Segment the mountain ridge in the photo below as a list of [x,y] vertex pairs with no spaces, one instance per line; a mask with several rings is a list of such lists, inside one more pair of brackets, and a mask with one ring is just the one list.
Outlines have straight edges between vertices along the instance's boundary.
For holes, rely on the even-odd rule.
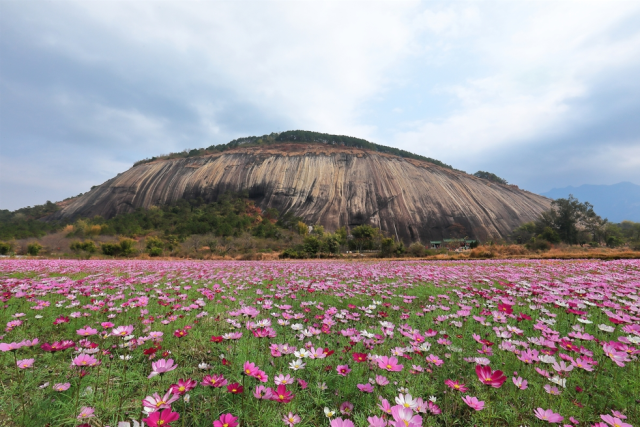
[[505,237],[517,226],[524,222],[533,220],[550,206],[550,199],[507,185],[498,184],[452,169],[426,161],[356,147],[319,143],[278,142],[271,144],[235,147],[224,151],[198,156],[152,160],[137,165],[77,198],[49,217],[49,220],[99,216],[107,218],[139,208],[171,203],[181,198],[200,198],[211,202],[226,192],[246,191],[261,209],[277,208],[281,213],[290,212],[301,217],[309,224],[320,224],[330,231],[342,226],[353,227],[365,223],[380,228],[388,234],[407,242],[467,236],[483,240]]

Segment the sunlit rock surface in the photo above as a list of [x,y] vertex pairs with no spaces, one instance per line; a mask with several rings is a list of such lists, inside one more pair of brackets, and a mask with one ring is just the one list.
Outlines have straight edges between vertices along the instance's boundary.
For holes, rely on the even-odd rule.
[[495,184],[464,173],[421,161],[355,148],[316,144],[283,143],[261,147],[241,147],[221,153],[199,157],[156,161],[136,166],[65,205],[52,219],[100,216],[107,218],[138,208],[170,203],[182,198],[201,197],[211,202],[224,192],[246,190],[260,208],[277,208],[281,212],[292,210],[294,214],[303,217],[307,224],[322,224],[328,232],[343,226],[352,227],[365,223],[379,227],[390,236],[396,235],[406,243],[461,236],[459,224],[465,228],[462,234],[482,240],[507,236],[515,226],[535,219],[540,212],[549,209],[551,200],[511,186]]

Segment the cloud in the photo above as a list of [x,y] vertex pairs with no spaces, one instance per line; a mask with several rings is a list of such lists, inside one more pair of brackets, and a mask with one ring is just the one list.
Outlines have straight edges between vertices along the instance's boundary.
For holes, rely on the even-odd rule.
[[640,31],[637,27],[640,9],[636,3],[575,3],[377,2],[152,2],[69,2],[0,2],[0,208],[15,208],[74,195],[119,173],[137,160],[167,152],[222,143],[238,137],[296,128],[357,136],[424,154],[469,171],[490,170],[524,187],[538,191],[571,184],[580,184],[593,177],[593,166],[603,161],[598,180],[633,180],[633,167],[637,164],[638,128],[634,124],[639,113]]

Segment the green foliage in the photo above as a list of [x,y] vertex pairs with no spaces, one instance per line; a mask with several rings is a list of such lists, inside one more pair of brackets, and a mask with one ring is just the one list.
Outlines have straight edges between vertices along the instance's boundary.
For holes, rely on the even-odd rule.
[[368,149],[374,151],[391,154],[401,157],[420,160],[435,164],[447,168],[452,169],[452,167],[438,160],[416,154],[396,148],[376,144],[360,138],[341,135],[335,135],[309,131],[296,130],[259,136],[252,136],[235,139],[226,144],[212,145],[204,149],[187,149],[180,152],[151,158],[138,161],[133,164],[135,166],[147,163],[160,159],[185,158],[226,151],[232,149],[242,146],[258,146],[284,142],[311,143],[320,143]]
[[547,251],[551,249],[551,244],[547,241],[543,239],[538,239],[534,238],[533,240],[529,242],[525,245],[527,249],[534,251]]
[[27,253],[32,256],[36,256],[39,254],[43,247],[42,245],[36,242],[27,245]]
[[321,239],[314,235],[305,236],[303,243],[304,252],[305,252],[311,256],[315,256],[320,250],[322,244]]
[[380,230],[374,227],[365,224],[354,227],[351,231],[352,239],[348,241],[349,247],[352,250],[362,251],[363,250],[376,250],[379,246],[379,241],[382,236]]
[[409,247],[407,251],[411,256],[417,257],[421,257],[425,255],[426,248],[425,247],[422,243],[418,242],[413,242]]
[[162,255],[164,246],[164,242],[160,238],[156,237],[149,237],[145,240],[145,244],[146,252],[151,256],[158,256]]
[[473,249],[477,248],[479,244],[477,240],[472,241],[469,245],[469,248],[472,249]]
[[4,242],[0,242],[0,255],[8,255],[11,251],[12,250],[12,246],[10,243]]
[[103,254],[110,256],[129,256],[135,254],[135,241],[131,239],[123,239],[118,243],[102,243],[101,248]]
[[89,253],[95,253],[97,249],[96,243],[90,240],[86,240],[82,242],[80,241],[75,241],[70,244],[70,249],[75,252],[79,252],[83,251]]
[[509,183],[505,180],[506,179],[501,178],[494,174],[489,172],[483,171],[479,171],[473,174],[473,175],[479,178],[487,180],[492,182],[501,184],[505,185]]
[[561,240],[559,234],[555,230],[548,226],[546,227],[545,227],[543,231],[538,237],[550,243],[559,243]]
[[406,253],[407,250],[402,242],[397,242],[392,238],[382,238],[380,246],[381,250],[381,256],[386,257],[401,256]]
[[50,232],[58,230],[63,224],[57,221],[53,222],[48,222],[40,221],[40,219],[49,215],[59,210],[59,206],[47,200],[46,204],[23,208],[14,211],[0,210],[0,239],[4,240],[17,239],[22,239],[43,236]]

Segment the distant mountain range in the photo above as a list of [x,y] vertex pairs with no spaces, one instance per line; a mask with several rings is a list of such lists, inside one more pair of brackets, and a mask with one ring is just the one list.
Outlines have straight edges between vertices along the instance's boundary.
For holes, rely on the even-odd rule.
[[630,220],[636,222],[640,222],[640,186],[629,182],[621,182],[621,183],[610,185],[589,185],[587,184],[576,187],[571,186],[558,189],[553,189],[547,192],[540,194],[553,199],[566,198],[571,194],[581,202],[590,202],[594,207],[594,211],[603,218],[608,218],[610,222],[618,223],[624,220]]

